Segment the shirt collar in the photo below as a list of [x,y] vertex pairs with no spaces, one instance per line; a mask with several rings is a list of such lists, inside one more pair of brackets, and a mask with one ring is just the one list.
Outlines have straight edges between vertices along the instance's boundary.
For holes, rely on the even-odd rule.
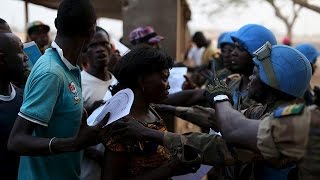
[[55,41],[54,40],[51,44],[51,47],[54,49],[56,49],[61,59],[65,65],[66,65],[69,70],[77,69],[77,67],[72,65],[63,55],[63,51]]
[[16,93],[15,89],[11,83],[10,82],[11,90],[11,94],[8,96],[0,95],[0,100],[5,101],[9,101],[13,100],[16,95]]

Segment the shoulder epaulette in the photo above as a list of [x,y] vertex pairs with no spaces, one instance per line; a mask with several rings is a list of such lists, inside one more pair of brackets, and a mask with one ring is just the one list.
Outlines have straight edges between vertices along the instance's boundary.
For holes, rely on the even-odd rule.
[[290,105],[282,107],[277,108],[274,112],[274,117],[277,118],[283,117],[285,116],[296,115],[300,115],[302,112],[305,106],[304,104],[293,104],[295,105]]

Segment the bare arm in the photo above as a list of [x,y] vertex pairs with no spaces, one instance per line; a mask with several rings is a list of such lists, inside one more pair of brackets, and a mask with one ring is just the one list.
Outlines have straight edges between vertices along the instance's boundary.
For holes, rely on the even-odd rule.
[[206,98],[202,94],[206,91],[202,89],[197,89],[195,90],[186,90],[182,91],[169,95],[167,99],[162,102],[164,104],[166,104],[176,106],[190,106],[198,104],[201,102],[206,102]]
[[219,127],[224,138],[227,142],[237,145],[243,148],[259,151],[257,147],[257,134],[260,121],[256,120],[249,119],[239,112],[233,109],[231,105],[228,101],[223,101],[225,102],[220,102],[215,104],[216,115]]
[[[45,138],[32,136],[32,133],[36,126],[40,126],[25,119],[19,116],[18,117],[15,123],[10,135],[8,143],[8,149],[16,152],[22,155],[28,155],[32,156],[38,155],[42,156],[49,155],[52,153],[49,150],[49,143],[51,138]],[[72,138],[60,139],[54,139],[52,145],[52,150],[56,153],[76,151],[77,149]]]
[[[58,153],[71,152],[78,151],[84,148],[97,144],[100,141],[98,141],[102,135],[106,134],[108,128],[102,128],[104,124],[106,124],[109,118],[109,114],[107,114],[105,118],[95,126],[88,126],[86,123],[86,116],[83,117],[81,126],[78,133],[74,137],[64,138],[56,138],[48,137],[50,138],[32,136],[34,129],[39,125],[29,121],[19,116],[17,118],[14,125],[9,137],[8,144],[8,149],[22,155],[33,156],[44,156],[49,155],[53,153],[58,154]],[[51,151],[50,153],[49,145],[51,139]]]

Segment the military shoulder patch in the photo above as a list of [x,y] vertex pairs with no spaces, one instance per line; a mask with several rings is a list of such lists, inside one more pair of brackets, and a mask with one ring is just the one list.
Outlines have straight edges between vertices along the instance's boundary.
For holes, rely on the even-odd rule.
[[301,114],[305,106],[304,104],[293,104],[295,105],[290,105],[282,107],[277,108],[274,112],[274,117],[276,118],[285,117],[283,116],[297,115]]

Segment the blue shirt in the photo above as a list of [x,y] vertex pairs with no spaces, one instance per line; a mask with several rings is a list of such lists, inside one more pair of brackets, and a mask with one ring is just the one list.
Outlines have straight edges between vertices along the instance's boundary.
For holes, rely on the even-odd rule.
[[[26,84],[24,92],[24,101],[18,115],[34,123],[38,124],[33,132],[33,136],[49,138],[55,137],[60,138],[67,138],[75,136],[80,126],[83,108],[83,104],[81,88],[80,69],[77,67],[71,67],[65,63],[56,49],[48,48],[44,55],[40,57],[34,66]],[[19,180],[36,180],[57,179],[61,180],[66,179],[70,180],[75,179],[80,179],[80,168],[81,152],[70,152],[61,154],[48,156],[22,156],[20,161],[19,172]]]

